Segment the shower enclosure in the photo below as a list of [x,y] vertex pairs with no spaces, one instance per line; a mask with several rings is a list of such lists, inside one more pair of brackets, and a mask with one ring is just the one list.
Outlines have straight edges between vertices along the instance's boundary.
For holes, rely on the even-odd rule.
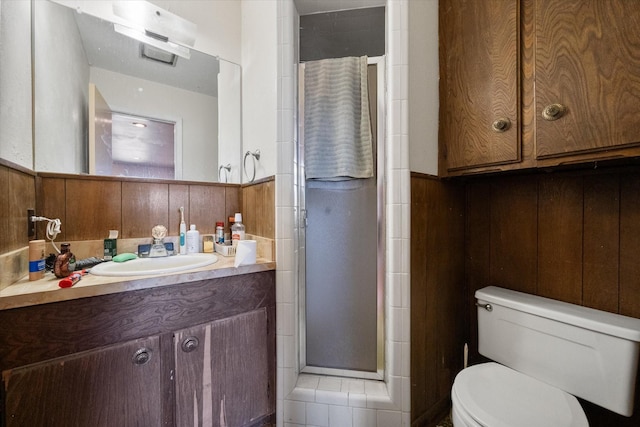
[[297,160],[298,206],[300,214],[298,244],[299,251],[300,315],[300,364],[301,372],[382,380],[384,363],[384,237],[385,233],[384,210],[384,140],[385,62],[383,57],[368,58],[368,80],[369,108],[373,140],[372,147],[374,170],[373,177],[331,182],[305,179],[304,103],[304,63],[299,66],[299,130]]

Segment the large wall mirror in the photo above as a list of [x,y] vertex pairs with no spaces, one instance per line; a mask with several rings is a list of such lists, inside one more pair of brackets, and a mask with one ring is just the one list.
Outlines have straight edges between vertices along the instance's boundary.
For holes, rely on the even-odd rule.
[[114,31],[114,23],[52,1],[38,0],[33,2],[34,138],[34,170],[63,173],[92,173],[106,175],[237,183],[241,182],[241,71],[239,65],[190,49],[189,58],[181,57],[147,45]]

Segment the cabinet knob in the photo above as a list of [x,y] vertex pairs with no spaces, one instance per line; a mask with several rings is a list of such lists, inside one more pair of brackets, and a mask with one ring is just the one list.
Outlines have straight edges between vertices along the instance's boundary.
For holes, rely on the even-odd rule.
[[561,104],[556,103],[548,105],[544,108],[542,112],[542,116],[545,120],[549,121],[553,121],[558,119],[562,117],[567,111],[567,107]]
[[511,124],[510,120],[507,118],[499,118],[492,123],[492,130],[499,133],[502,133],[506,131],[510,128]]
[[183,351],[188,353],[193,351],[196,350],[199,345],[199,341],[197,337],[188,337],[183,341],[181,346]]
[[132,360],[133,363],[137,365],[143,365],[147,363],[151,358],[151,350],[148,349],[143,347],[143,348],[138,349],[134,354]]

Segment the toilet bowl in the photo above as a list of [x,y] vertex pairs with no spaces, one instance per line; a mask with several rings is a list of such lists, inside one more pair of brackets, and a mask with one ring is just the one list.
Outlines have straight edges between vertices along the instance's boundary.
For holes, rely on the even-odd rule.
[[543,426],[564,427],[588,427],[587,417],[575,396],[494,362],[489,362],[470,367],[464,370],[456,377],[452,390],[452,418],[455,427],[539,427]]
[[589,427],[586,416],[576,396],[627,417],[632,415],[640,349],[640,319],[628,317],[501,288],[491,286],[476,291],[478,322],[478,352],[493,361],[472,366],[461,371],[456,377],[451,391],[452,407],[452,420],[455,427]]

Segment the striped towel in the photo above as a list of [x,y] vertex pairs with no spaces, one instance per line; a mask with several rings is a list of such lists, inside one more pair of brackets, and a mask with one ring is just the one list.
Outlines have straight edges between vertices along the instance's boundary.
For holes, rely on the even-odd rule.
[[305,63],[304,82],[304,155],[306,179],[339,180],[355,178],[368,178],[373,176],[372,140],[367,83],[367,56],[319,60]]

